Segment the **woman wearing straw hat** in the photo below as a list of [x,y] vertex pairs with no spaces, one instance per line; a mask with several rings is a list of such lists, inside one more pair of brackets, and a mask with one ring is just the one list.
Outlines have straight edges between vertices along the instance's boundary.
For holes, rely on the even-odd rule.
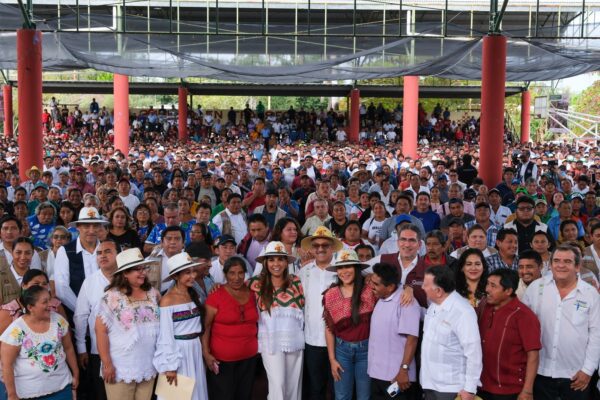
[[324,293],[323,298],[326,341],[334,382],[335,396],[336,400],[352,399],[354,385],[356,385],[356,400],[370,399],[370,379],[367,373],[368,341],[371,315],[376,302],[373,292],[365,282],[360,272],[369,266],[360,262],[356,253],[352,250],[342,250],[337,253],[336,261],[327,270],[337,272],[338,282]]
[[254,292],[260,314],[258,328],[258,350],[261,354],[269,383],[268,400],[300,400],[302,396],[301,388],[304,341],[304,296],[302,286],[299,278],[289,273],[288,264],[295,262],[295,257],[288,255],[284,243],[277,241],[273,241],[268,244],[263,254],[255,259],[264,266],[260,275],[252,278],[250,282],[250,289]]
[[177,374],[193,378],[195,383],[192,400],[208,400],[205,368],[201,357],[202,349],[200,338],[202,329],[201,314],[202,307],[198,296],[193,287],[196,276],[195,267],[201,264],[194,261],[185,251],[168,259],[167,264],[170,272],[163,282],[174,280],[175,282],[160,301],[160,331],[154,355],[154,365],[159,373],[165,373],[169,384],[177,384]]
[[98,350],[102,365],[101,374],[104,380],[108,400],[149,400],[152,395],[156,371],[152,363],[159,331],[159,302],[160,296],[157,290],[152,287],[147,277],[148,264],[153,261],[145,260],[139,248],[132,248],[117,254],[117,269],[113,275],[112,280],[98,306],[98,315],[95,326]]

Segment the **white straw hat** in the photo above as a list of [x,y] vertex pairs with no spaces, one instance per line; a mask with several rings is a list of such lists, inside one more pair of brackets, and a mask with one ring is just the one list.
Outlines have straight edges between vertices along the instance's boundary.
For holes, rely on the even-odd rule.
[[198,262],[194,262],[187,252],[183,252],[175,255],[171,257],[167,260],[167,264],[169,271],[168,276],[162,281],[165,282],[170,281],[176,273],[195,266],[202,265]]
[[143,255],[139,249],[140,248],[133,248],[122,251],[116,257],[117,266],[117,270],[113,274],[113,275],[124,271],[131,268],[141,265],[152,263],[154,261],[144,259]]
[[74,227],[78,224],[93,224],[95,223],[104,225],[108,225],[108,221],[101,217],[98,211],[95,207],[83,207],[80,211],[78,220],[70,223],[69,224],[70,227]]

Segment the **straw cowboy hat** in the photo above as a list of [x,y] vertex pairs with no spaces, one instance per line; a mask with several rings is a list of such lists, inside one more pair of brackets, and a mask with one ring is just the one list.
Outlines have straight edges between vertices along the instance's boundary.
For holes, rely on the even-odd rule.
[[116,258],[117,266],[117,270],[113,274],[113,275],[127,270],[134,267],[141,265],[149,264],[153,262],[152,260],[148,260],[144,259],[143,255],[138,248],[132,248],[123,251],[117,254]]
[[39,168],[36,166],[34,165],[25,171],[27,172],[25,173],[27,177],[30,177],[31,172],[39,172],[37,173],[41,174],[41,172]]
[[343,243],[338,239],[334,236],[330,230],[323,226],[319,226],[313,234],[314,235],[304,238],[301,242],[301,248],[307,251],[311,249],[311,244],[314,239],[320,239],[318,238],[328,239],[332,241],[334,252],[340,251],[343,247]]
[[198,262],[194,262],[190,255],[186,252],[182,252],[175,255],[171,257],[167,260],[167,264],[169,272],[166,278],[162,281],[163,283],[172,280],[174,275],[184,270],[192,267],[202,265]]
[[110,223],[101,217],[98,211],[95,207],[83,207],[80,211],[78,220],[73,222],[69,223],[69,227],[75,227],[79,224],[98,224],[107,225]]
[[283,243],[279,241],[274,241],[269,243],[261,254],[257,258],[256,256],[256,261],[264,264],[266,258],[272,256],[282,256],[287,257],[288,263],[293,263],[296,259],[296,257],[288,255],[286,251]]
[[370,264],[362,263],[358,258],[357,253],[353,250],[347,249],[343,249],[337,253],[335,258],[334,263],[326,268],[327,271],[336,272],[339,267],[347,266],[351,266],[358,265],[361,270],[368,268]]

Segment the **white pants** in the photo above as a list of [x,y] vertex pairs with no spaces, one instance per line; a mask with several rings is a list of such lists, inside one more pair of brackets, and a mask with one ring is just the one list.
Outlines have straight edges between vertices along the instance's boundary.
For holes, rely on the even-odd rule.
[[304,350],[286,353],[280,352],[273,354],[269,354],[261,353],[268,380],[268,400],[301,400],[302,396],[303,351]]

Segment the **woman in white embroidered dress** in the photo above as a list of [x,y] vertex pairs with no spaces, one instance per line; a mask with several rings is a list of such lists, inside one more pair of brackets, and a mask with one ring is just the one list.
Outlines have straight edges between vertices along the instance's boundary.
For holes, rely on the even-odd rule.
[[261,262],[265,266],[259,276],[253,277],[250,281],[250,288],[256,297],[256,302],[260,312],[258,327],[258,350],[261,355],[268,379],[268,400],[300,400],[302,396],[302,374],[304,339],[304,295],[302,286],[298,277],[289,273],[288,264],[294,262],[295,258],[287,254],[285,246],[282,242],[275,241],[268,244],[263,255],[257,257],[257,262]]
[[155,367],[159,373],[165,373],[167,379],[170,384],[177,384],[177,374],[193,378],[195,383],[192,400],[208,400],[206,377],[206,373],[202,357],[202,349],[200,338],[202,329],[201,312],[202,307],[197,293],[194,289],[196,274],[195,267],[201,264],[192,261],[194,260],[185,251],[168,259],[169,274],[164,281],[174,280],[175,283],[160,300],[160,330],[153,362]]
[[132,248],[124,251],[117,255],[117,269],[99,305],[95,327],[99,354],[102,364],[101,374],[104,380],[108,400],[150,400],[153,392],[154,381],[157,373],[152,363],[159,330],[159,293],[150,284],[147,277],[148,265],[151,261],[145,261],[139,248]]

